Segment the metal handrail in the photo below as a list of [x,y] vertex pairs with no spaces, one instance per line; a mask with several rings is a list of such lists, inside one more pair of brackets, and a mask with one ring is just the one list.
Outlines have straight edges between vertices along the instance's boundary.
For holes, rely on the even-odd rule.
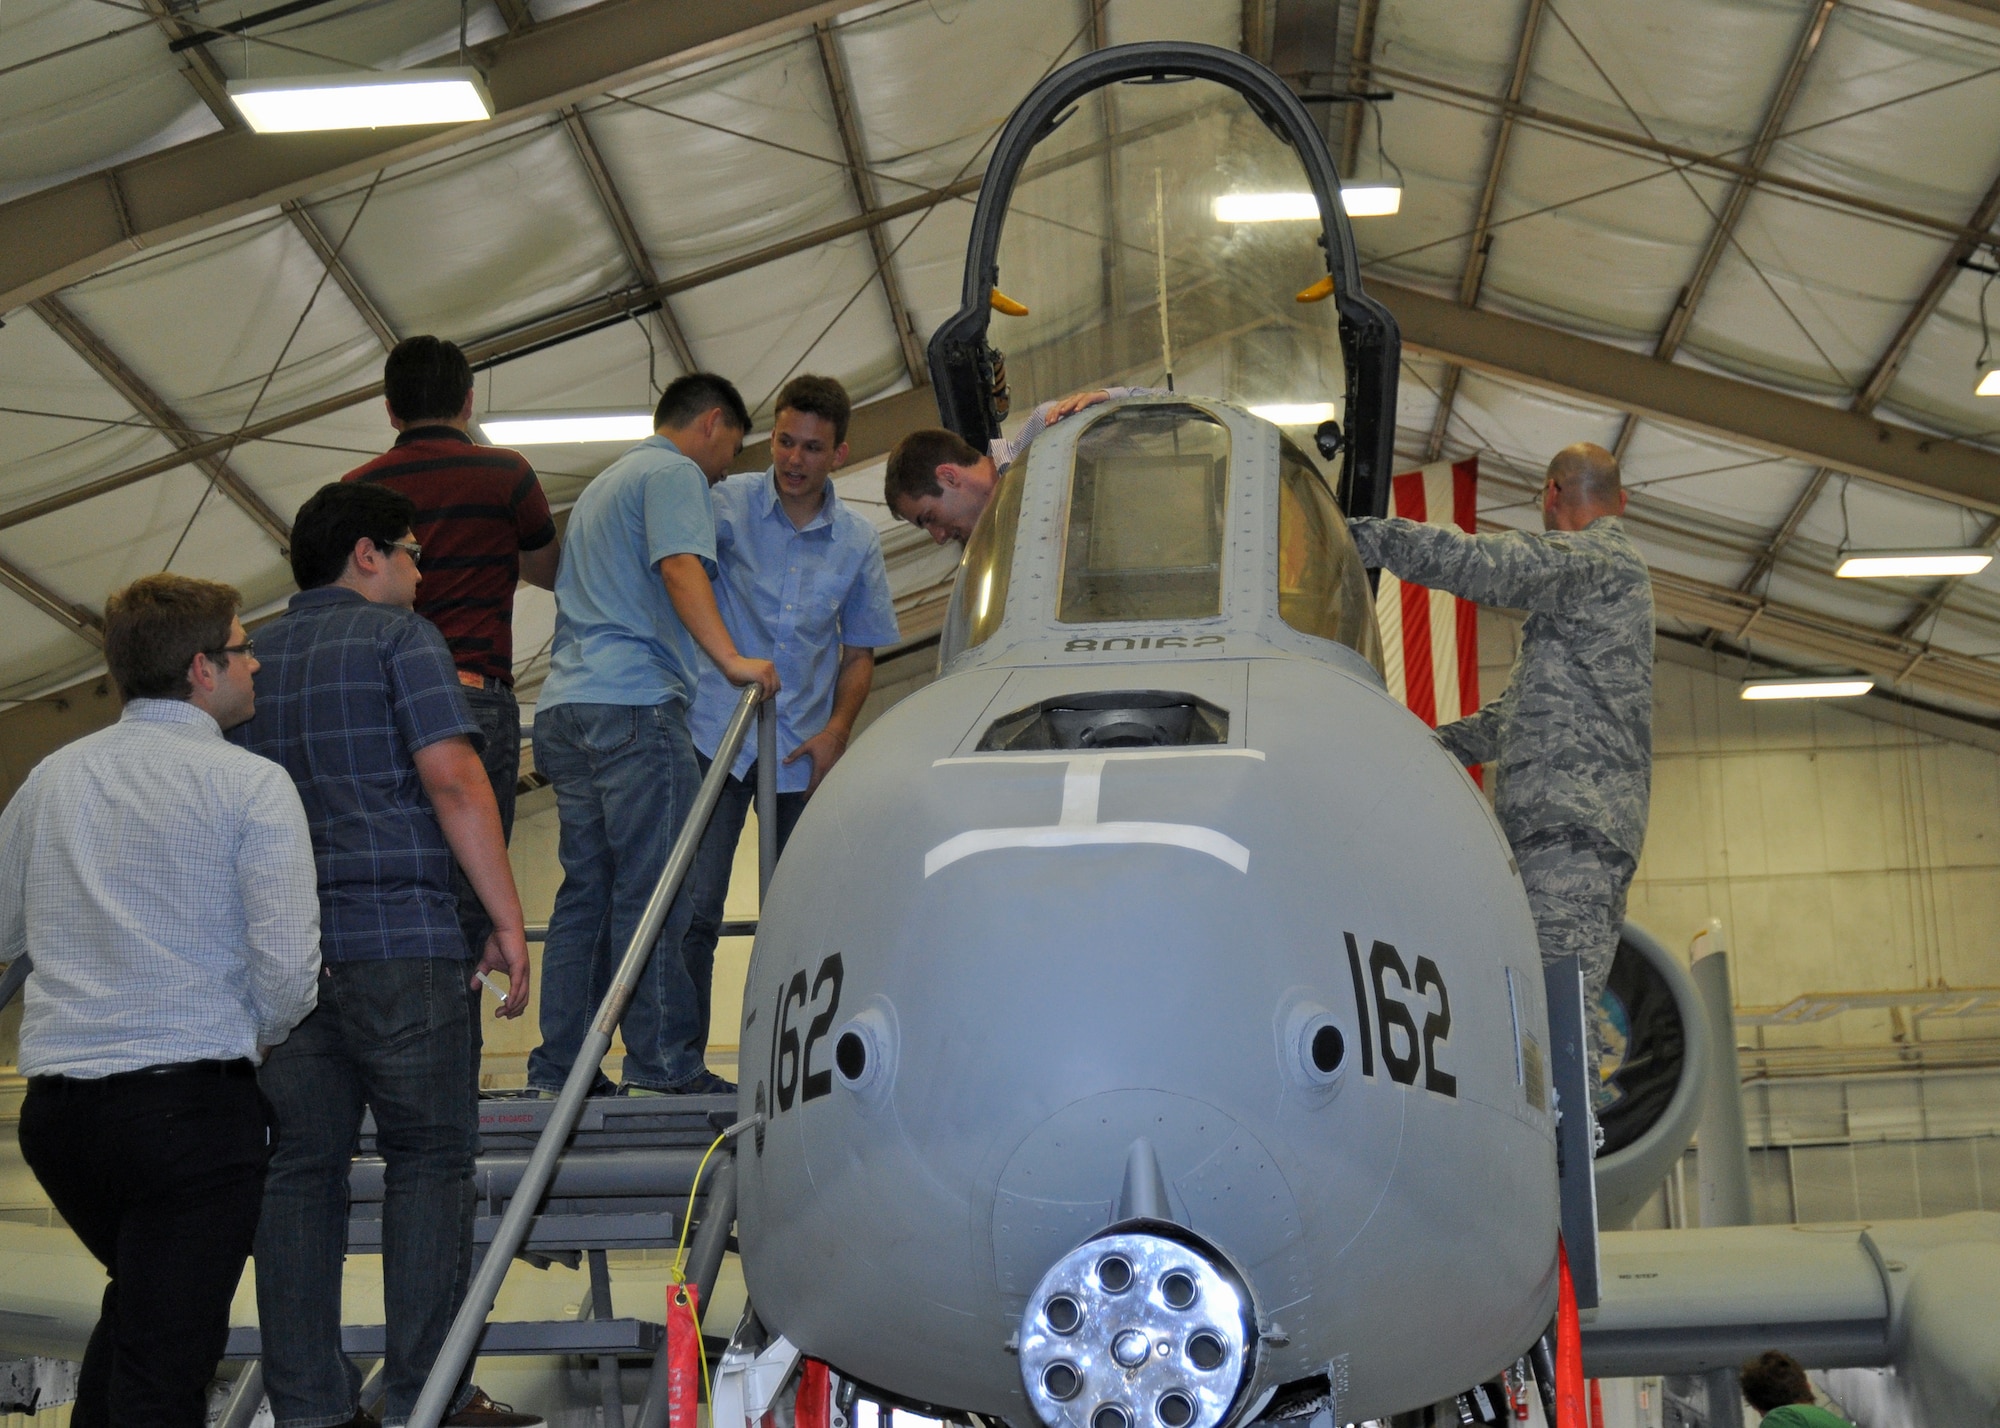
[[24,953],[6,965],[4,973],[0,973],[0,1012],[4,1010],[11,1001],[20,991],[32,970],[32,964],[28,955]]
[[[676,895],[690,867],[760,699],[760,690],[753,684],[745,688],[636,929],[486,1255],[472,1281],[408,1421],[410,1428],[439,1428],[464,1368],[475,1350],[501,1286],[574,1129],[616,1028],[638,983]],[[759,724],[758,801],[760,832],[760,897],[776,861],[776,714],[774,701],[764,701]]]

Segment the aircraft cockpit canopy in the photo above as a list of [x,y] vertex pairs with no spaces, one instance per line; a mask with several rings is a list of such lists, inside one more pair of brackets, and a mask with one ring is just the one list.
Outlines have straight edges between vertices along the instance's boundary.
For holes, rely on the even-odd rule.
[[1379,514],[1386,490],[1399,344],[1393,319],[1362,290],[1338,179],[1318,128],[1281,81],[1243,56],[1203,45],[1150,43],[1104,49],[1043,82],[1011,119],[988,166],[969,242],[961,309],[931,338],[930,364],[944,422],[979,449],[1017,429],[1039,403],[1100,386],[1127,386],[1226,401],[1275,422],[1324,473],[1344,510]]
[[[1254,527],[1269,518],[1270,505],[1234,485],[1270,459],[1268,445],[1257,458],[1256,426],[1234,412],[1193,402],[1147,399],[1085,413],[1043,435],[1009,467],[969,541],[942,640],[945,661],[987,642],[1007,616],[1027,492],[1035,482],[1055,509],[1048,548],[1019,551],[1024,566],[1046,561],[1025,620],[1052,631],[1168,625],[1185,630],[1229,614],[1231,623],[1246,627],[1273,612],[1291,630],[1347,646],[1379,666],[1380,653],[1366,573],[1321,469],[1289,438],[1278,442],[1276,481],[1267,474],[1251,481],[1275,488],[1277,540],[1274,560]],[[1059,463],[1067,449],[1066,470],[1051,472],[1036,451]]]

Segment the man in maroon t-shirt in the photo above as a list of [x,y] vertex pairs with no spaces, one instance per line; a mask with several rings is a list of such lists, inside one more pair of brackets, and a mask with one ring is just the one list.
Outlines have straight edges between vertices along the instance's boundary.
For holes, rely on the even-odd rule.
[[[560,549],[548,502],[530,463],[515,451],[475,444],[467,434],[473,407],[473,375],[458,346],[433,336],[416,336],[398,343],[385,364],[385,401],[390,423],[400,434],[391,450],[345,475],[344,480],[382,483],[410,497],[418,507],[412,530],[423,555],[415,611],[431,620],[444,635],[457,665],[463,694],[486,738],[482,756],[498,803],[504,835],[511,836],[520,761],[520,715],[513,689],[512,613],[515,588],[520,580],[553,591]],[[481,904],[461,878],[461,924],[476,954],[490,929]]]

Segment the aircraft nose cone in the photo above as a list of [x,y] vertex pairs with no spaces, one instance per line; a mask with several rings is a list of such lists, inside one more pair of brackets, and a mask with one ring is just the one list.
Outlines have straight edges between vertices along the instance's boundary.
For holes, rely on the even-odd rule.
[[1151,1353],[1151,1340],[1143,1330],[1127,1329],[1117,1334],[1112,1346],[1112,1356],[1119,1365],[1128,1369],[1138,1367],[1146,1362]]

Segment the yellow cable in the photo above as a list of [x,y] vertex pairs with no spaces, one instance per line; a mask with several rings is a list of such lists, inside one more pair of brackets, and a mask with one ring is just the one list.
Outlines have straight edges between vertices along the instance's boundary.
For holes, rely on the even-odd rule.
[[[670,1270],[670,1282],[677,1286],[685,1286],[684,1270],[688,1236],[693,1216],[691,1212],[698,1196],[699,1186],[709,1160],[727,1138],[727,1131],[717,1137],[708,1148],[699,1164],[691,1187],[689,1199],[689,1213],[683,1216],[683,1227],[677,1247],[675,1260]],[[695,1327],[697,1355],[701,1368],[703,1395],[712,1408],[713,1402],[701,1325],[702,1306],[690,1303],[690,1308]]]

